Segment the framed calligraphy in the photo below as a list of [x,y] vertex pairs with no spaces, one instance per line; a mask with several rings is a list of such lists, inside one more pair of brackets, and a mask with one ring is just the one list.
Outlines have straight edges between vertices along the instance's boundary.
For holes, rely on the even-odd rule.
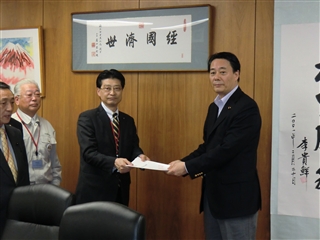
[[28,78],[35,80],[38,84],[41,92],[41,96],[44,97],[45,93],[44,83],[43,60],[43,34],[42,27],[36,27],[34,28],[4,29],[0,29],[0,80],[10,85],[12,91],[16,83],[23,79]]
[[113,68],[123,71],[207,71],[207,59],[210,53],[212,22],[212,7],[209,5],[154,9],[125,10],[121,11],[76,13],[72,13],[72,71],[79,72],[95,72]]

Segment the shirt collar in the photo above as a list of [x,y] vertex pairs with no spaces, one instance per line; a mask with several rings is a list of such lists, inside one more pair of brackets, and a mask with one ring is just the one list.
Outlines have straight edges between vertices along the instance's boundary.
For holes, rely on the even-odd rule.
[[[113,118],[113,114],[114,112],[109,109],[102,101],[101,104],[101,105],[106,112],[109,118],[112,119]],[[118,115],[119,117],[119,110],[118,109],[115,111]]]
[[22,112],[18,107],[17,112],[19,115],[21,119],[24,123],[28,125],[29,124],[32,122],[39,122],[39,118],[37,114],[36,114],[32,117],[31,117],[23,112]]
[[217,95],[214,101],[217,105],[217,102],[221,102],[221,100],[224,106],[225,104],[229,99],[234,92],[238,89],[238,85],[226,95],[222,98],[219,97],[219,95]]

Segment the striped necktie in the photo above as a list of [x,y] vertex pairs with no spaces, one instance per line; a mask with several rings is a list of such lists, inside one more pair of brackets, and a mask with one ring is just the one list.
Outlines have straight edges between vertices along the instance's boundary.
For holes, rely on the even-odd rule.
[[119,126],[118,114],[116,113],[114,113],[113,116],[113,122],[112,120],[113,130],[114,136],[116,148],[116,154],[118,157],[119,149],[119,135],[120,131]]
[[13,175],[15,182],[17,182],[17,179],[18,173],[14,164],[14,161],[12,155],[8,146],[8,144],[5,131],[3,128],[0,128],[1,138],[2,146],[2,150],[6,160]]

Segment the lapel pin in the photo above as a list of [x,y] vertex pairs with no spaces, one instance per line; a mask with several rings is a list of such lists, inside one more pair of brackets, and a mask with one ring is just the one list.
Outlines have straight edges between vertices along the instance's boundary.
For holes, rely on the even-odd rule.
[[232,109],[231,108],[231,106],[228,106],[228,110]]

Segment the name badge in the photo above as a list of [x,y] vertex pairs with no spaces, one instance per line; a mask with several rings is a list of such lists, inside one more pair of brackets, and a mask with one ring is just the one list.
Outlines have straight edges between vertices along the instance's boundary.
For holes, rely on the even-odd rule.
[[37,169],[43,168],[43,161],[41,160],[32,160],[32,168]]

